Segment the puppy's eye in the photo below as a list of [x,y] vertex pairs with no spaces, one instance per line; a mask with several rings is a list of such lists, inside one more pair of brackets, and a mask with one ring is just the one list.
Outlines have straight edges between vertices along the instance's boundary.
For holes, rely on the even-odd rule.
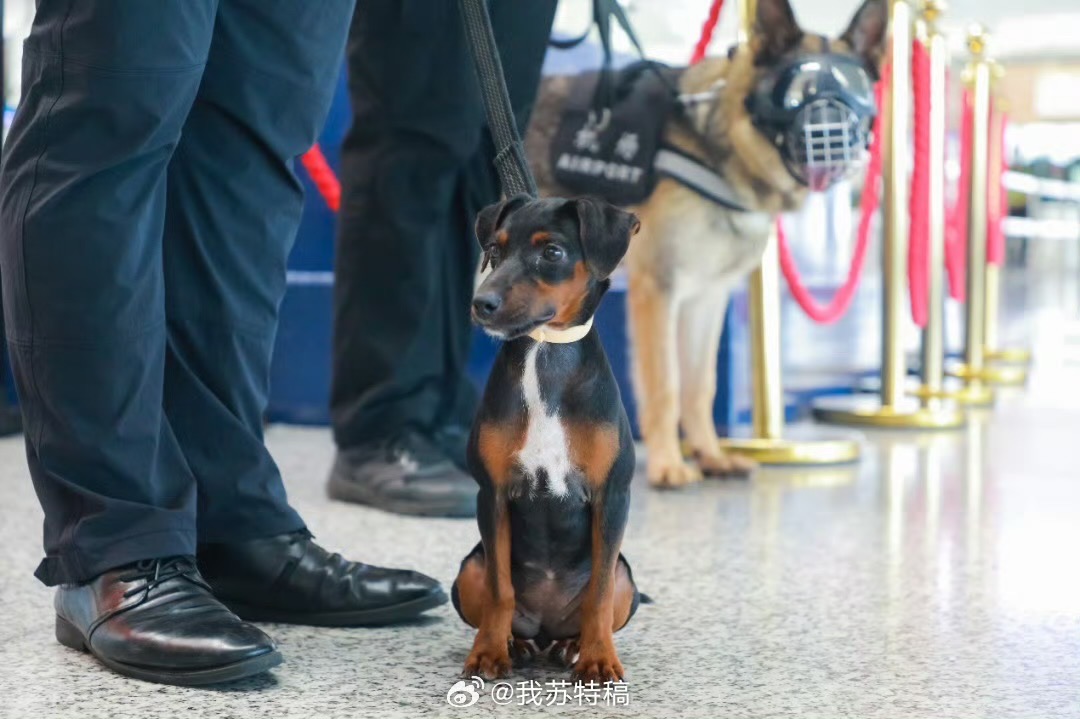
[[544,259],[550,262],[556,262],[560,261],[565,257],[565,253],[563,249],[557,245],[551,244],[547,244],[544,249],[542,255]]
[[502,258],[502,248],[497,244],[493,244],[488,246],[486,254],[487,254],[487,261],[493,268]]

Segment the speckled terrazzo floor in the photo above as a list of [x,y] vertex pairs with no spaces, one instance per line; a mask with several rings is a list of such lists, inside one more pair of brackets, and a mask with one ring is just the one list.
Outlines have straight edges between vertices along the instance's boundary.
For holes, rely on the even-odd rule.
[[[1040,331],[1039,366],[1026,393],[1001,396],[998,409],[960,432],[940,435],[876,435],[867,439],[864,462],[855,469],[811,472],[763,471],[750,482],[710,482],[682,493],[659,493],[637,486],[625,548],[641,587],[655,598],[617,638],[623,661],[630,673],[630,707],[534,706],[496,707],[487,696],[470,708],[450,707],[445,698],[470,644],[471,633],[446,606],[415,626],[369,630],[330,630],[269,625],[287,659],[271,676],[219,690],[192,690],[139,683],[111,675],[87,656],[60,647],[52,638],[51,594],[30,576],[38,558],[40,514],[28,479],[19,440],[0,441],[0,606],[0,717],[354,717],[487,716],[498,714],[663,717],[991,717],[1080,717],[1080,579],[1074,551],[1080,541],[1080,466],[1075,458],[1080,412],[1080,327],[1057,319]],[[326,431],[272,427],[268,439],[283,468],[292,498],[323,544],[367,560],[415,567],[450,582],[460,558],[477,539],[473,522],[406,519],[328,501],[322,492],[332,447]],[[514,677],[543,683],[563,675],[536,667]]]

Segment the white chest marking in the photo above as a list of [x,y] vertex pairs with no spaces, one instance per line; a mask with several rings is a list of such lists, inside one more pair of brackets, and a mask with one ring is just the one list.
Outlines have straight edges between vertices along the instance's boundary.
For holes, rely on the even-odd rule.
[[537,374],[537,356],[542,343],[537,343],[527,352],[522,380],[522,386],[528,419],[528,425],[524,444],[517,456],[518,462],[534,486],[537,481],[539,469],[544,469],[547,476],[547,485],[551,494],[564,497],[568,492],[567,477],[572,469],[569,457],[569,448],[564,428],[557,414],[548,414],[541,397]]

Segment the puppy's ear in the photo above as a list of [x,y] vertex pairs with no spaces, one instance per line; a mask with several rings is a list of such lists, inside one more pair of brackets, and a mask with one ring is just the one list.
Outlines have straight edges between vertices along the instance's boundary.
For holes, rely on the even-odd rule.
[[579,228],[579,235],[587,267],[593,275],[602,278],[607,278],[616,268],[628,249],[631,236],[637,233],[640,228],[640,222],[636,216],[609,203],[593,198],[586,197],[570,201],[576,209]]
[[757,0],[757,6],[753,37],[750,42],[754,52],[755,65],[762,66],[775,62],[800,43],[803,37],[803,32],[796,21],[794,13],[788,0]]
[[489,244],[490,238],[503,223],[508,216],[530,200],[528,195],[521,194],[486,207],[480,210],[476,218],[475,230],[478,243],[483,247]]
[[841,37],[852,49],[854,53],[861,57],[876,77],[886,48],[886,39],[888,24],[888,8],[885,0],[865,0],[854,16],[848,28]]

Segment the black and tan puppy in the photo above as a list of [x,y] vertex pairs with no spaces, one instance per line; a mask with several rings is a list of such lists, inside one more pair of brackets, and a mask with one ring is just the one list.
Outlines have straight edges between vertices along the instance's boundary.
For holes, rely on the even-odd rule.
[[635,460],[631,431],[612,372],[591,319],[639,223],[634,215],[597,200],[531,199],[521,196],[483,210],[477,220],[477,235],[492,270],[474,294],[473,317],[487,332],[505,340],[489,378],[469,443],[469,465],[479,484],[478,517],[481,541],[463,561],[451,595],[461,617],[479,630],[463,671],[491,678],[505,675],[511,667],[511,648],[556,652],[583,680],[622,680],[623,674],[612,636],[633,614],[640,599],[626,560],[620,554]]

